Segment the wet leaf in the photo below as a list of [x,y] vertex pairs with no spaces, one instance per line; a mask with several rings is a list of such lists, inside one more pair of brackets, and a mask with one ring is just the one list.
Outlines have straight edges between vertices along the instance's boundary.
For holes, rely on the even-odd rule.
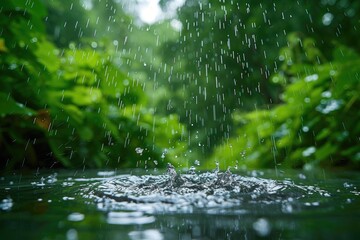
[[21,103],[17,102],[8,94],[0,92],[0,116],[5,117],[3,116],[10,115],[21,115],[32,116],[36,114],[36,111],[33,110],[25,106]]

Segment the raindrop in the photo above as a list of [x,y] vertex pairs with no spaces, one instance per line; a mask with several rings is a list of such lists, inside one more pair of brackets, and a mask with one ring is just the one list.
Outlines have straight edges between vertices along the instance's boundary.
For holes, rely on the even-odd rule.
[[324,100],[324,98],[316,108],[316,110],[324,114],[327,114],[334,111],[339,109],[342,106],[343,102],[344,101],[331,99]]
[[166,154],[169,152],[167,151],[169,150],[165,149],[164,150],[162,153],[161,158],[164,159]]
[[309,147],[302,152],[302,154],[304,157],[308,157],[312,155],[312,154],[316,152],[316,148],[314,146],[310,146],[312,147]]
[[84,220],[85,216],[86,215],[77,212],[73,212],[75,213],[70,213],[72,214],[68,215],[67,219],[70,221],[77,222]]
[[325,91],[320,95],[325,98],[330,98],[332,95],[333,94],[329,91]]
[[140,155],[142,155],[142,154],[144,150],[145,149],[143,149],[139,147],[137,147],[136,149],[135,147],[135,152]]
[[306,82],[310,82],[318,80],[318,75],[316,74],[312,74],[314,75],[310,75],[305,78],[305,80]]
[[307,126],[303,126],[302,129],[303,132],[308,132],[309,131],[309,127]]
[[334,15],[330,13],[325,13],[322,18],[322,23],[326,26],[330,25],[334,17]]
[[98,44],[96,42],[92,42],[91,45],[92,48],[97,48]]

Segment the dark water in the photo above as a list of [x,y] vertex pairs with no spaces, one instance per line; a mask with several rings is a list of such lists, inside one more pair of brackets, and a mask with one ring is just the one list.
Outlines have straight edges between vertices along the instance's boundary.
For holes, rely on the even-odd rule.
[[275,239],[358,239],[360,232],[360,177],[358,173],[350,172],[335,172],[317,171],[307,172],[287,171],[276,174],[272,171],[234,172],[192,172],[177,174],[175,169],[169,168],[168,172],[154,172],[137,170],[117,171],[76,171],[42,172],[27,174],[14,173],[10,175],[0,177],[0,239],[192,239],[254,239],[258,238]]

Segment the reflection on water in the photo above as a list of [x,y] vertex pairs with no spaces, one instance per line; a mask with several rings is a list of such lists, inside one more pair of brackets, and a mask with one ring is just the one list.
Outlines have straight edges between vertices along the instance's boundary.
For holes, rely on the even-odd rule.
[[170,165],[166,174],[146,172],[130,173],[112,171],[84,172],[66,172],[30,175],[14,174],[0,178],[0,232],[4,238],[29,239],[87,239],[98,238],[121,239],[237,239],[265,237],[270,238],[307,238],[315,236],[322,238],[353,238],[359,234],[360,230],[354,226],[360,218],[359,207],[359,178],[357,174],[332,175],[323,173],[307,172],[293,172],[277,176],[272,172],[222,172],[217,169],[211,172],[196,173],[193,168],[190,172],[181,173]]
[[107,218],[107,223],[112,224],[126,225],[139,224],[139,225],[144,224],[152,223],[155,221],[155,217],[151,216],[144,216],[142,212],[138,212],[134,211],[135,212],[109,212]]

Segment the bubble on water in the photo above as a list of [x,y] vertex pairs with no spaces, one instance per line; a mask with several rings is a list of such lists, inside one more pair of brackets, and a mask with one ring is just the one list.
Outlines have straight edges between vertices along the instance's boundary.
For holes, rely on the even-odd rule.
[[160,231],[156,229],[147,229],[149,230],[139,231],[133,231],[128,234],[130,239],[133,240],[163,240],[164,238],[164,237]]
[[74,182],[66,182],[66,181],[62,183],[62,186],[65,187],[69,187],[74,185]]
[[65,201],[74,200],[75,198],[74,197],[70,197],[64,196],[62,199]]
[[43,177],[42,176],[39,182],[33,182],[30,184],[37,186],[42,187],[46,185],[45,182],[45,178]]
[[263,218],[259,218],[258,220],[253,223],[253,228],[259,236],[264,237],[269,235],[271,231],[271,227],[269,221],[267,219]]
[[73,229],[69,229],[66,234],[66,239],[69,240],[77,240],[78,238],[78,234],[77,230]]
[[53,173],[55,174],[52,174],[46,178],[46,182],[50,184],[57,182],[57,173]]
[[107,177],[115,175],[116,172],[114,171],[101,171],[97,172],[97,175],[103,177]]
[[67,219],[70,221],[77,222],[84,220],[85,216],[86,215],[77,212],[73,212],[75,213],[70,213],[72,214],[68,215]]
[[154,216],[146,216],[141,212],[109,212],[107,218],[107,223],[111,224],[122,225],[132,225],[136,224],[140,225],[152,223],[156,220]]
[[0,203],[0,210],[6,211],[10,211],[12,208],[14,204],[12,199],[10,197],[3,199]]
[[320,204],[320,202],[307,202],[303,205],[308,206],[319,206]]
[[306,179],[306,176],[304,174],[300,173],[299,175],[298,173],[298,177],[301,179]]

